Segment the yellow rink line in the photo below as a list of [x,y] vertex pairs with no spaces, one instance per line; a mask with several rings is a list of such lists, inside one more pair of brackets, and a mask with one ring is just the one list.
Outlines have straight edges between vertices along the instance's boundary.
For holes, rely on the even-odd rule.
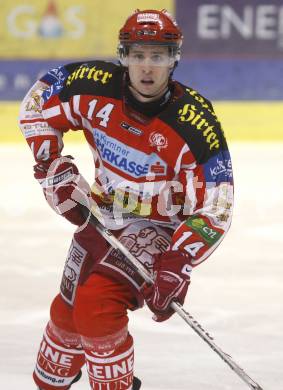
[[[245,102],[218,102],[214,103],[214,108],[222,123],[227,139],[234,141],[283,141],[283,102]],[[19,102],[0,102],[0,143],[21,142],[25,141],[18,127],[17,120],[18,116]],[[81,142],[83,139],[81,132],[69,132],[63,139],[69,142]]]

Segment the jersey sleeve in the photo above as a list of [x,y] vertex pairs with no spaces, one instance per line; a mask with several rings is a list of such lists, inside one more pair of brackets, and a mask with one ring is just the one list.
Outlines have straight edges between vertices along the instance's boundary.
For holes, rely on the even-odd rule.
[[53,69],[44,75],[33,85],[24,98],[20,106],[19,123],[20,128],[32,151],[36,162],[51,161],[60,156],[63,148],[63,133],[71,128],[70,123],[66,118],[58,117],[54,123],[50,123],[45,113],[46,104],[51,110],[54,105],[54,97],[64,88],[65,82],[72,70],[78,66],[78,64],[71,64]]
[[[178,111],[180,124],[189,127],[189,134],[184,152],[181,158],[179,179],[184,189],[185,197],[182,208],[182,213],[187,217],[178,227],[172,236],[172,250],[183,250],[190,255],[192,267],[201,263],[213,252],[223,239],[229,228],[231,223],[233,203],[233,178],[231,158],[223,131],[210,103],[208,104],[202,97],[197,95],[198,100],[193,104],[184,105],[183,109]],[[195,158],[193,163],[191,158],[193,154]]]

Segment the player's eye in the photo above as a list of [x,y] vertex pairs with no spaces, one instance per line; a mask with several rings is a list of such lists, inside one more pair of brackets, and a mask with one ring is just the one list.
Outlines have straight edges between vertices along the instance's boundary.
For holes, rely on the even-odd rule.
[[139,53],[134,53],[132,57],[135,61],[140,62],[144,60],[144,55]]
[[157,64],[162,62],[164,60],[163,56],[162,56],[158,54],[154,54],[151,58],[152,62]]

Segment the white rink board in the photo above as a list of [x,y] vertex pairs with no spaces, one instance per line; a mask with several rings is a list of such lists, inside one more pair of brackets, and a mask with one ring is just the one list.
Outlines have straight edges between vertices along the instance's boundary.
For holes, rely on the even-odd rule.
[[[230,231],[225,239],[209,260],[195,269],[185,307],[215,338],[216,343],[245,369],[250,376],[260,383],[264,390],[279,390],[283,388],[283,248],[283,183],[282,179],[283,161],[283,144],[235,144],[230,144],[235,174],[235,202],[234,220]],[[0,256],[1,260],[0,307],[0,387],[4,390],[27,390],[35,388],[31,376],[38,347],[43,329],[48,318],[49,305],[59,286],[61,273],[74,227],[55,214],[45,202],[39,186],[33,178],[31,153],[26,145],[0,146],[1,181],[0,204]],[[244,390],[248,388],[218,356],[177,316],[162,324],[154,323],[148,310],[144,309],[130,314],[130,329],[135,339],[136,351],[136,373],[143,381],[142,390]],[[65,154],[72,154],[85,177],[90,181],[92,176],[91,157],[87,147],[70,145],[65,148]],[[83,378],[73,389],[89,389],[85,374]]]

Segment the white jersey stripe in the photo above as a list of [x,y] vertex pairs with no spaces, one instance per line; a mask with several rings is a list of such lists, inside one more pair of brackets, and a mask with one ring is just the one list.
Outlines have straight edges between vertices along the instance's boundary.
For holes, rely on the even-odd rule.
[[84,117],[82,115],[80,111],[79,104],[80,106],[80,95],[74,95],[73,100],[73,106],[75,114],[76,114],[81,117],[82,125],[83,128],[89,130],[92,134],[93,130],[93,129],[91,125],[90,121],[89,121]]
[[44,110],[42,111],[42,115],[44,119],[48,119],[59,115],[61,114],[60,106],[58,105]]
[[79,122],[74,118],[73,117],[71,113],[70,106],[69,102],[63,102],[61,103],[64,111],[67,118],[74,126],[78,126],[79,124]]
[[177,159],[174,169],[175,173],[178,174],[180,170],[181,161],[185,153],[190,151],[189,146],[186,144],[185,144],[180,152],[180,153]]

